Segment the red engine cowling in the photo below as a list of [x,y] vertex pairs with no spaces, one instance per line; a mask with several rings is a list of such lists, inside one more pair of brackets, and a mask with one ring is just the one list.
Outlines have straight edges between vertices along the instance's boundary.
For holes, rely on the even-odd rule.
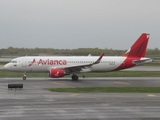
[[63,77],[65,75],[65,71],[62,69],[51,69],[49,75],[50,77],[55,78]]

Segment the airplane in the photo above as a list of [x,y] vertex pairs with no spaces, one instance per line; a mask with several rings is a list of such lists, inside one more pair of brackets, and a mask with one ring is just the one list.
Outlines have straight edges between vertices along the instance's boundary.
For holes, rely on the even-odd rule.
[[50,78],[58,78],[63,77],[66,75],[72,75],[72,80],[77,80],[79,79],[77,74],[83,72],[107,72],[120,70],[129,68],[151,62],[154,61],[150,58],[145,58],[146,50],[149,38],[149,34],[145,33],[142,33],[135,43],[131,46],[129,50],[122,55],[120,56],[104,56],[104,52],[102,55],[98,56],[90,56],[92,55],[86,56],[29,56],[19,57],[12,60],[4,66],[4,69],[11,71],[19,72],[23,72],[24,74],[22,78],[24,79],[22,80],[26,80],[26,74],[24,73],[35,72],[44,72],[49,73]]

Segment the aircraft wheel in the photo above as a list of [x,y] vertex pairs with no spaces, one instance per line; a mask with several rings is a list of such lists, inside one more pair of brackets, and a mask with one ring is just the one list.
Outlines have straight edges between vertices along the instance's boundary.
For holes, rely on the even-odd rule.
[[24,71],[22,79],[25,80],[26,80],[26,73]]
[[78,76],[76,75],[72,75],[72,80],[77,81],[78,80]]
[[23,76],[23,80],[26,80],[26,78],[27,77]]

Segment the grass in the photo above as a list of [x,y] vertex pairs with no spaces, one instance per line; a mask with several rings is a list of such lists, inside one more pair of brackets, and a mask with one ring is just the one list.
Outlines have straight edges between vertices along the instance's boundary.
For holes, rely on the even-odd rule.
[[104,72],[100,73],[102,72],[98,73],[89,73],[85,74],[87,78],[88,77],[160,77],[160,71],[115,71],[113,72],[106,72],[102,73]]
[[94,93],[92,92],[98,92],[113,93],[160,93],[160,87],[86,87],[84,88],[45,88],[48,90],[54,92],[74,92],[79,93],[90,92]]
[[4,65],[8,63],[9,62],[0,62],[0,65]]
[[[23,75],[23,73],[21,72],[12,72],[5,70],[0,70],[0,76],[1,78],[6,77],[22,77]],[[27,77],[48,77],[48,73],[27,73]]]
[[160,66],[160,62],[151,62],[153,63],[149,63],[142,65],[145,66]]

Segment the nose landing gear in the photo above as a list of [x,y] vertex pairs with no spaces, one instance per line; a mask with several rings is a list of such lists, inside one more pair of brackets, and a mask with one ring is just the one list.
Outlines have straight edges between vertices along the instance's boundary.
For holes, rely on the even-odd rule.
[[22,79],[25,80],[26,80],[26,74],[24,72],[23,75]]

